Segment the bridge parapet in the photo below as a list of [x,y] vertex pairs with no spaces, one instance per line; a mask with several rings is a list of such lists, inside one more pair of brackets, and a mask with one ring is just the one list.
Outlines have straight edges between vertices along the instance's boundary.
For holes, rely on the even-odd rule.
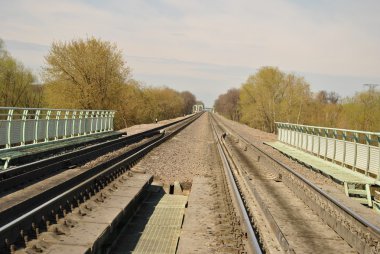
[[278,133],[278,140],[291,146],[327,160],[366,175],[380,180],[380,132],[372,132],[344,129],[302,125],[288,123],[276,122]]
[[77,136],[81,136],[110,131],[113,131],[113,120],[116,111],[110,110],[88,110],[66,109],[34,108],[0,107],[0,150],[16,147],[39,143],[70,138]]

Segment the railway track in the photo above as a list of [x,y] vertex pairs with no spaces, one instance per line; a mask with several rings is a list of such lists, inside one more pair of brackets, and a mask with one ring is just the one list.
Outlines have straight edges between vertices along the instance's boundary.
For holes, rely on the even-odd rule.
[[225,147],[222,140],[223,136],[223,132],[218,131],[216,127],[212,121],[211,121],[214,137],[217,142],[217,146],[220,157],[222,161],[226,182],[227,187],[229,190],[228,194],[230,195],[231,201],[236,209],[237,218],[241,222],[241,226],[245,232],[246,238],[245,240],[246,244],[245,250],[249,253],[259,254],[263,253],[263,248],[260,246],[257,234],[254,230],[254,226],[251,221],[249,214],[248,208],[245,204],[241,191],[238,187],[238,179],[234,173],[235,168],[234,168],[232,159]]
[[224,125],[213,117],[216,128],[225,133],[222,142],[235,168],[235,175],[246,206],[250,212],[250,216],[261,240],[262,248],[268,253],[380,253],[380,231],[378,227],[351,210],[293,170],[279,161],[273,158],[264,151]]
[[[33,183],[37,180],[41,180],[41,178],[46,177],[70,168],[83,164],[107,153],[114,151],[131,144],[136,143],[148,138],[159,135],[161,130],[179,123],[184,120],[179,120],[174,122],[136,134],[128,136],[121,136],[113,140],[100,141],[97,143],[88,145],[84,147],[76,148],[75,150],[63,153],[62,150],[53,149],[53,152],[60,152],[61,154],[49,157],[36,161],[31,161],[28,157],[28,163],[11,167],[5,170],[0,170],[0,195],[8,192],[8,193],[24,187]],[[44,153],[47,154],[53,154],[50,150]]]
[[[262,253],[261,249],[236,184],[236,180],[232,173],[233,170],[230,159],[224,148],[220,137],[221,133],[209,123],[209,116],[204,116],[203,125],[207,128],[208,140],[201,140],[209,145],[207,154],[202,154],[200,160],[206,158],[211,161],[209,170],[202,175],[198,170],[193,179],[189,197],[183,196],[179,190],[174,190],[173,199],[183,198],[188,201],[177,249],[175,241],[178,228],[174,225],[177,217],[173,214],[173,210],[178,209],[179,204],[166,201],[161,204],[162,200],[168,199],[171,195],[158,190],[151,192],[127,225],[122,229],[120,234],[112,244],[110,253],[123,253],[127,252],[146,253],[154,253],[165,250],[169,252],[158,252],[162,253]],[[178,144],[179,140],[184,140],[181,134],[169,143],[155,151],[151,156],[162,159],[155,154],[170,154],[172,149],[184,156],[189,160],[197,159],[198,155],[192,154],[197,149],[191,150],[191,154],[186,154],[187,149],[180,151]],[[154,173],[156,179],[164,179],[179,166],[178,158],[173,158],[169,155],[165,161],[167,171],[163,177]],[[149,168],[156,167],[151,161],[136,165],[137,169],[142,170],[146,169],[150,174]],[[180,164],[185,169],[186,165]],[[175,239],[171,240],[173,234]]]
[[[19,200],[10,200],[3,197],[10,205],[6,208],[1,209],[0,214],[0,253],[4,253],[13,252],[19,248],[25,247],[28,241],[37,237],[42,231],[47,231],[52,224],[56,223],[61,218],[84,202],[90,197],[99,193],[111,182],[126,171],[150,150],[167,140],[178,132],[197,119],[201,115],[199,114],[186,119],[171,123],[129,138],[124,136],[118,140],[106,142],[74,152],[36,162],[32,165],[28,165],[23,168],[19,167],[15,167],[6,171],[7,176],[3,175],[2,181],[13,181],[7,185],[12,189],[14,183],[18,185],[21,178],[33,177],[37,174],[46,175],[50,168],[59,171],[66,170],[68,165],[74,165],[85,162],[109,151],[116,150],[121,147],[138,141],[138,144],[131,145],[130,149],[110,159],[90,167],[85,171],[71,177],[57,184],[21,201]],[[29,173],[28,169],[34,169],[34,173]],[[24,184],[25,179],[21,180]]]

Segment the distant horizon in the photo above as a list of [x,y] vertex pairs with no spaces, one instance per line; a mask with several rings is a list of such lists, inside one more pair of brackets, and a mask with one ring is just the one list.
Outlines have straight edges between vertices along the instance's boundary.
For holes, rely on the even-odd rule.
[[142,0],[118,1],[45,1],[31,2],[23,0],[16,0],[8,3],[0,11],[0,36],[10,54],[39,76],[51,43],[55,41],[69,41],[73,39],[94,37],[114,43],[122,50],[127,64],[131,68],[133,78],[150,86],[166,86],[181,91],[190,91],[208,107],[212,106],[217,97],[231,88],[238,88],[262,66],[274,66],[287,73],[294,73],[305,78],[313,92],[323,90],[336,92],[343,97],[352,96],[356,93],[367,89],[363,84],[380,84],[380,31],[379,2],[369,0],[362,2],[346,0],[312,2],[304,0],[285,0],[257,1],[241,0],[232,2],[224,0],[217,3],[200,1],[180,2],[166,0],[154,1]]

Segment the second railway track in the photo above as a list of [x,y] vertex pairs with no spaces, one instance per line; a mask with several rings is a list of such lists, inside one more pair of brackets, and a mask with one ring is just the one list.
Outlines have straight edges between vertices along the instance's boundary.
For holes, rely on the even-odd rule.
[[[6,196],[2,198],[3,205],[0,214],[0,253],[12,252],[18,248],[23,246],[32,239],[37,237],[42,231],[47,230],[51,224],[57,223],[58,219],[64,216],[87,199],[100,191],[111,182],[123,173],[145,154],[156,146],[160,144],[174,135],[189,124],[197,119],[200,115],[198,114],[184,120],[175,122],[150,131],[135,137],[134,141],[141,142],[130,149],[110,159],[94,165],[82,173],[72,176],[67,179],[48,188],[41,190],[33,196],[29,197],[24,197],[24,200],[19,200]],[[49,168],[60,162],[59,156],[50,160]],[[29,172],[19,170],[22,173],[13,174],[14,178]],[[76,156],[86,156],[78,152],[70,159],[75,160]],[[169,131],[163,132],[157,135],[157,131],[162,130],[171,127]],[[121,143],[115,142],[117,148]],[[44,165],[44,162],[40,162],[40,165]],[[94,156],[89,150],[90,155]],[[10,178],[3,177],[5,180]],[[10,205],[4,206],[5,203]],[[142,140],[147,137],[147,140]]]
[[[73,151],[63,152],[60,149],[61,154],[44,158],[39,160],[32,161],[27,155],[28,163],[11,167],[5,170],[0,170],[0,195],[9,192],[16,190],[34,182],[43,177],[53,175],[53,174],[75,166],[83,164],[105,154],[122,148],[126,146],[160,134],[160,131],[171,126],[179,123],[184,120],[179,120],[140,133],[128,136],[122,133],[114,139],[102,141],[101,138],[98,143],[77,148]],[[53,153],[49,150],[50,154]],[[57,150],[56,148],[53,152]]]
[[251,206],[251,217],[255,223],[262,240],[263,246],[267,253],[280,253],[284,252],[293,253],[380,253],[380,239],[379,228],[351,210],[317,187],[309,181],[287,166],[273,158],[264,151],[224,125],[221,121],[213,119],[222,132],[229,133],[225,137],[224,142],[237,169],[236,173],[240,181],[240,188],[245,196],[246,205]]

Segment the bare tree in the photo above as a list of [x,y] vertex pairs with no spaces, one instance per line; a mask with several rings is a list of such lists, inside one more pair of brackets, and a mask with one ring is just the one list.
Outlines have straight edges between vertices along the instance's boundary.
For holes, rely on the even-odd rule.
[[180,93],[181,97],[183,98],[184,104],[183,112],[184,114],[188,114],[192,113],[192,108],[196,103],[196,98],[191,92],[187,91],[184,91]]
[[56,102],[62,106],[74,106],[88,109],[105,108],[115,108],[114,102],[119,95],[119,91],[126,82],[129,77],[130,71],[125,65],[121,51],[117,49],[116,45],[109,42],[94,38],[90,38],[85,40],[80,39],[67,42],[57,42],[53,43],[49,52],[45,58],[47,66],[44,69],[44,78],[47,85],[48,98],[50,105]]
[[35,90],[33,84],[36,79],[30,70],[27,69],[7,52],[2,41],[0,40],[0,106],[17,107],[35,107],[39,105],[43,94]]

